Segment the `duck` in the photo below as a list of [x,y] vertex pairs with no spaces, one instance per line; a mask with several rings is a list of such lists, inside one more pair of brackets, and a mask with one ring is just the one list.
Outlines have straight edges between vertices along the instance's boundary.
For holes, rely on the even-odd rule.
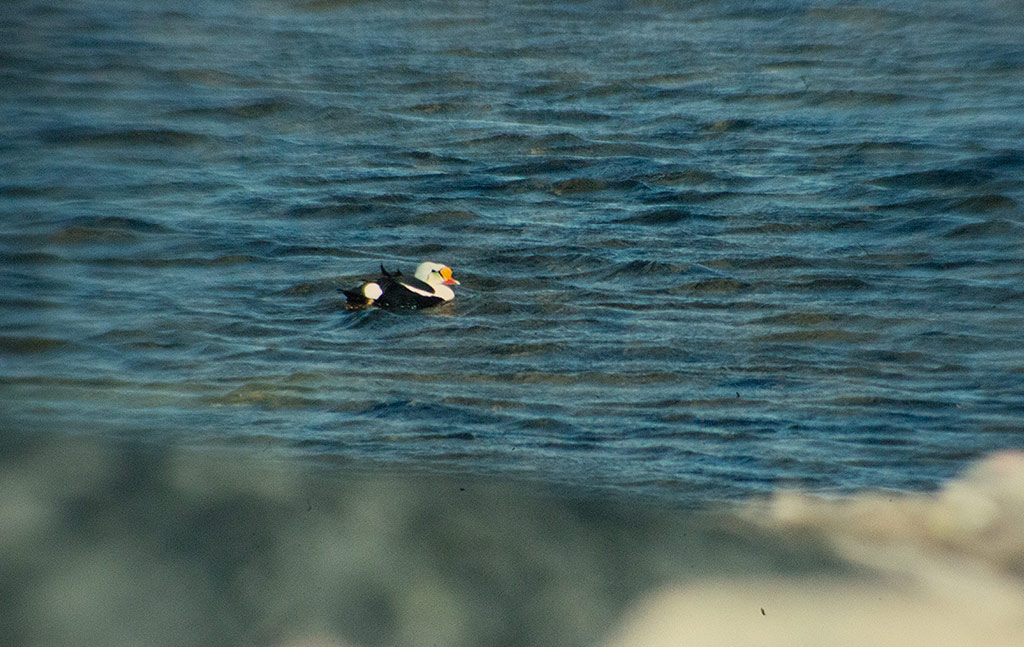
[[342,291],[347,298],[348,308],[363,308],[373,306],[389,309],[421,309],[436,306],[452,300],[455,295],[450,286],[461,284],[452,277],[452,268],[440,263],[427,261],[420,264],[415,271],[414,278],[408,278],[402,275],[400,271],[388,272],[381,263],[381,277],[373,281],[367,282],[356,288]]

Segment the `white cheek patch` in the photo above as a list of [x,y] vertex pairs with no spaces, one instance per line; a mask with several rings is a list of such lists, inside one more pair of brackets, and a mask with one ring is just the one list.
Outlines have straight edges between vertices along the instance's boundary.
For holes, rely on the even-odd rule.
[[362,289],[363,295],[370,300],[377,300],[384,293],[378,284],[372,282],[364,285]]

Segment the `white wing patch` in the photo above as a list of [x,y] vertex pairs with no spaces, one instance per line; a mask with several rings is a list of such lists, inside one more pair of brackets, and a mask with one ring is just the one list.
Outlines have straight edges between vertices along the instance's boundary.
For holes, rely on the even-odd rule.
[[425,290],[411,286],[403,282],[399,282],[402,286],[410,291],[423,296],[430,297],[434,297],[439,296],[434,292]]
[[378,300],[383,293],[383,291],[377,283],[371,282],[365,284],[362,289],[363,295],[370,300]]
[[412,292],[416,294],[428,297],[440,298],[445,301],[451,301],[454,297],[454,293],[451,289],[444,285],[432,285],[433,291],[429,291],[409,285],[401,281],[400,285]]

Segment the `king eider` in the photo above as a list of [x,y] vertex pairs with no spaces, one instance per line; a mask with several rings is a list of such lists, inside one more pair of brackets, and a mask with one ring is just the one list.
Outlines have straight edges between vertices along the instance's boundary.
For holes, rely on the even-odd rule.
[[438,305],[454,299],[454,291],[448,286],[460,284],[452,276],[452,271],[448,266],[431,262],[423,262],[417,267],[414,278],[406,278],[399,271],[389,272],[381,266],[382,276],[375,281],[365,283],[358,288],[343,291],[347,298],[349,307],[368,307],[421,309]]

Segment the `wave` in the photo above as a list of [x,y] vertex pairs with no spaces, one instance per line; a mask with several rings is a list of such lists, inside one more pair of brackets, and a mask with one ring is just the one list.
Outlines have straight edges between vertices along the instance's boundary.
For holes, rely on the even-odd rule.
[[96,127],[77,126],[50,129],[41,131],[38,136],[44,143],[58,145],[133,146],[152,146],[182,148],[224,143],[224,138],[220,136],[174,128],[145,128],[103,129]]

